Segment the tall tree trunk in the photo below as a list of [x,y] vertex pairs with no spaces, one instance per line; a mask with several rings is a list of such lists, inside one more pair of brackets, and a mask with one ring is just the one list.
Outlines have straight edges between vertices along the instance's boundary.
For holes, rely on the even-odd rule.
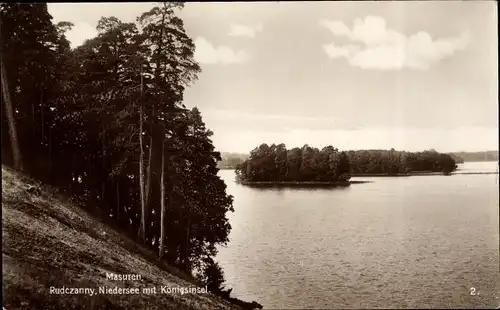
[[[163,240],[164,240],[165,247],[167,248],[167,258],[170,262],[175,263],[177,259],[177,242],[178,236],[176,235],[169,234],[168,236],[168,240],[169,242],[167,244],[167,228],[168,227],[164,226],[164,233],[165,235]],[[166,191],[167,196],[166,201],[165,211],[170,209],[172,198],[173,197],[174,183],[172,182],[168,182],[167,185],[168,185]],[[166,218],[164,217],[163,221],[165,226],[165,224]]]
[[118,226],[120,223],[120,196],[119,183],[119,179],[116,180],[117,199],[117,211],[116,209],[117,216],[117,220]]
[[[146,171],[146,187],[145,191],[146,196],[145,201],[147,214],[146,215],[146,221],[150,211],[151,202],[152,180],[152,175],[153,153],[155,150],[155,145],[158,141],[155,135],[157,117],[154,103],[152,103],[151,106],[152,113],[150,123],[150,138],[148,160],[148,165]],[[156,63],[155,77],[158,78],[159,76],[160,65],[158,60]],[[163,37],[163,27],[161,27],[161,32],[160,36]],[[162,25],[164,24],[165,16],[162,16]],[[161,53],[161,45],[158,48],[158,53]],[[164,136],[163,134],[162,140],[163,142]]]
[[[145,193],[146,197],[145,199],[146,209],[149,210],[150,208],[150,202],[152,187],[152,163],[153,153],[155,149],[154,144],[157,141],[154,138],[155,123],[154,122],[156,116],[155,113],[154,105],[153,103],[152,112],[152,116],[150,126],[150,139],[149,148],[148,161],[148,165],[146,169],[146,178]],[[148,213],[146,216],[147,217]]]
[[150,138],[148,159],[148,163],[146,169],[145,192],[145,219],[144,219],[146,227],[150,224],[149,218],[151,213],[151,204],[152,206],[151,199],[152,194],[153,168],[153,156],[156,150],[156,146],[154,146],[158,143],[158,139],[156,136],[157,132],[155,132],[156,128],[155,119],[156,116],[154,106],[153,104],[152,113],[152,118],[150,129]]
[[49,126],[49,132],[48,149],[49,154],[48,158],[49,164],[48,162],[49,176],[49,180],[51,179],[52,175],[52,125],[51,127],[52,122],[51,120],[51,124]]
[[185,271],[188,272],[190,271],[189,255],[190,237],[190,227],[191,221],[190,216],[191,216],[189,212],[188,211],[188,216],[186,232],[186,238],[184,255],[184,266],[183,266]]
[[162,141],[162,152],[161,175],[160,181],[161,195],[161,200],[160,223],[160,228],[161,232],[160,235],[160,239],[159,258],[161,259],[163,256],[165,251],[164,247],[165,233],[165,182],[164,174],[165,176],[165,150],[164,141]]
[[145,245],[146,242],[146,223],[145,219],[146,215],[145,192],[144,181],[144,160],[143,137],[143,102],[142,98],[143,92],[143,78],[142,65],[141,68],[141,94],[139,102],[140,110],[140,126],[139,135],[140,149],[139,172],[139,179],[141,207],[141,218],[140,225],[138,233],[138,237],[139,237]]
[[14,163],[14,168],[18,170],[23,170],[23,164],[22,159],[17,132],[14,115],[13,108],[10,96],[10,92],[8,87],[8,83],[6,71],[4,64],[4,60],[3,55],[0,55],[1,77],[2,92],[8,121],[9,129],[9,133],[10,137]]
[[76,171],[74,155],[76,153],[72,152],[71,157],[71,178],[70,187],[70,191],[72,191],[74,190],[76,174],[75,169]]
[[149,147],[148,150],[148,164],[146,168],[145,192],[145,203],[146,209],[150,210],[149,209],[150,205],[150,200],[152,189],[152,181],[151,183],[152,176],[151,172],[152,168],[151,169],[152,164],[153,144],[154,142],[153,137],[151,132]]
[[103,202],[104,204],[105,198],[106,183],[107,179],[105,171],[106,165],[106,160],[105,155],[106,157],[105,146],[105,135],[104,124],[101,124],[101,131],[102,135],[101,140],[102,141],[101,145],[102,151],[102,172],[103,181],[101,187],[101,202]]
[[[40,94],[40,102],[41,120],[41,139],[42,151],[45,145],[44,142],[44,114],[43,97],[43,89]],[[34,123],[33,126],[35,125]]]
[[31,102],[32,112],[32,136],[34,140],[36,136],[35,116],[35,106],[34,101]]

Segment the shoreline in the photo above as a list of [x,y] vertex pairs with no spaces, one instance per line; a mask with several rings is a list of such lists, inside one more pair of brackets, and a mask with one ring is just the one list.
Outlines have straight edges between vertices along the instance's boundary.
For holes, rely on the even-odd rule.
[[238,184],[249,186],[278,186],[276,187],[285,186],[297,186],[328,187],[347,187],[351,185],[351,184],[355,184],[372,183],[372,181],[353,180],[355,181],[345,181],[327,182],[305,181],[307,182],[291,181],[274,182],[272,181],[256,181],[252,182],[244,181],[237,181]]
[[493,172],[455,172],[451,174],[454,175],[475,175],[494,174],[499,174],[499,172],[497,171]]
[[[299,181],[282,181],[278,182],[270,181],[236,181],[236,183],[242,185],[246,186],[261,187],[347,187],[353,184],[359,184],[372,183],[375,181],[363,180],[351,180],[347,181],[324,182],[318,181],[307,181],[303,182]],[[441,175],[445,176],[460,175],[484,175],[499,174],[499,172],[453,172],[449,174],[445,174],[441,172],[416,172],[418,173],[406,174],[398,174],[394,175],[380,174],[361,174],[351,175],[351,177],[400,177],[423,176],[436,176]]]
[[397,174],[387,174],[381,173],[377,174],[363,173],[361,174],[351,174],[351,177],[406,177],[413,176],[410,174],[399,173]]

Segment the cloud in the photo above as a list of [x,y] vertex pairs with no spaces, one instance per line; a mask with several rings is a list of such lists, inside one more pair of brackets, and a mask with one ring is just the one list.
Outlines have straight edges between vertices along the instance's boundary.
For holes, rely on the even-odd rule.
[[231,24],[230,26],[230,30],[228,34],[230,36],[240,36],[252,38],[259,32],[262,31],[262,24],[258,24],[256,25],[250,26],[235,24]]
[[335,58],[344,57],[348,58],[358,52],[360,48],[358,46],[352,45],[337,46],[333,43],[331,43],[323,46],[325,51],[331,58]]
[[239,64],[247,62],[251,59],[247,52],[243,50],[235,51],[228,47],[224,46],[220,46],[216,47],[206,39],[202,37],[198,37],[195,41],[195,45],[196,47],[194,55],[195,59],[199,62],[203,64]]
[[66,37],[71,44],[71,48],[75,48],[83,44],[85,40],[90,39],[96,37],[98,33],[95,28],[91,26],[87,23],[81,22],[76,23],[72,29],[65,33]]
[[390,70],[397,70],[405,68],[424,70],[428,69],[432,64],[450,56],[466,47],[469,41],[470,33],[466,31],[457,37],[452,37],[433,39],[429,33],[421,31],[408,36],[387,28],[385,19],[375,16],[368,16],[363,19],[356,19],[351,29],[344,23],[340,21],[321,20],[319,24],[328,29],[336,36],[345,38],[357,44],[339,45],[332,43],[323,45],[324,52],[331,58],[345,58],[350,65],[367,69]]

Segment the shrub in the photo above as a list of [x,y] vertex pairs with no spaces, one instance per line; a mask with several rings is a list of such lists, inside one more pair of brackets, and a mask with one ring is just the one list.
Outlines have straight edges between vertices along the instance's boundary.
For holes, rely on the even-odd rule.
[[214,261],[211,257],[203,259],[203,262],[200,273],[196,277],[205,285],[206,285],[209,291],[216,294],[220,293],[224,288],[223,284],[225,281],[224,277],[224,273],[222,269],[218,263]]

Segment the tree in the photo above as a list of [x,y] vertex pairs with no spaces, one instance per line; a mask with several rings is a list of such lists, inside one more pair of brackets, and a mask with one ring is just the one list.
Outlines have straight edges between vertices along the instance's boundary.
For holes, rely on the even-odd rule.
[[313,168],[314,170],[314,150],[307,144],[302,147],[302,150],[301,155],[302,153],[301,165],[299,171],[301,178],[302,181],[310,181],[314,174]]
[[350,165],[348,157],[346,152],[341,152],[339,156],[339,158],[336,171],[339,179],[342,181],[348,181],[350,177]]
[[139,139],[140,143],[139,175],[140,190],[141,204],[141,219],[138,236],[145,245],[146,242],[146,222],[147,208],[145,187],[144,176],[144,153],[143,132],[144,128],[143,126],[144,114],[143,99],[143,73],[141,69],[141,98],[139,101],[140,108],[140,112],[139,116],[140,120]]
[[[181,222],[184,229],[176,228],[176,224],[172,222],[173,228],[179,237],[170,242],[172,247],[179,247],[179,263],[185,271],[200,268],[200,264],[203,257],[211,257],[216,254],[215,245],[221,243],[226,243],[231,228],[225,213],[234,211],[232,205],[232,196],[227,195],[225,183],[217,176],[217,163],[220,159],[220,154],[216,152],[210,138],[213,133],[206,128],[198,109],[194,108],[187,113],[188,118],[185,129],[185,138],[176,141],[174,146],[182,156],[177,156],[175,166],[187,173],[180,176],[176,182],[177,190],[173,196],[188,203],[183,204],[176,208],[177,213],[182,215]],[[178,233],[183,230],[185,234]],[[190,141],[186,143],[181,141]]]
[[[57,67],[57,54],[61,41],[57,34],[56,28],[51,22],[51,17],[47,10],[47,5],[42,3],[4,3],[0,4],[1,42],[0,52],[2,72],[2,98],[4,102],[7,118],[1,120],[8,124],[11,145],[9,147],[12,153],[15,167],[25,169],[29,172],[33,173],[47,169],[40,164],[48,157],[46,153],[48,145],[46,133],[51,121],[48,104],[54,89]],[[8,146],[2,142],[2,148]]]
[[[160,201],[161,205],[160,216],[160,225],[161,233],[160,231],[159,252],[159,256],[160,260],[163,256],[165,251],[165,232],[166,234],[165,225],[165,198],[166,200],[165,193],[165,144],[162,140],[162,146],[161,150],[162,154],[161,175],[160,183],[161,189],[161,196]],[[163,126],[165,126],[164,124],[163,122]]]
[[173,113],[178,109],[183,107],[178,104],[182,101],[184,88],[194,81],[201,69],[194,59],[194,44],[185,31],[182,20],[175,15],[175,10],[184,8],[182,3],[163,3],[154,7],[149,11],[142,14],[138,19],[143,29],[143,33],[146,38],[145,42],[150,52],[148,58],[152,69],[153,83],[151,93],[154,100],[150,105],[147,113],[150,127],[149,158],[146,169],[145,202],[145,208],[141,220],[139,235],[145,234],[145,227],[150,210],[150,201],[154,170],[153,163],[157,161],[157,146],[161,144],[157,139],[163,139],[166,133],[154,133],[162,127],[158,125],[158,116]]
[[5,70],[3,52],[0,57],[1,65],[1,70],[2,90],[3,100],[6,112],[9,125],[9,130],[11,145],[14,161],[14,168],[19,170],[23,170],[23,166],[20,148],[17,133],[16,125],[8,84],[8,78]]
[[224,277],[224,273],[222,269],[219,264],[212,259],[205,259],[202,270],[198,277],[199,280],[206,285],[209,291],[215,293],[221,292],[223,289]]
[[276,156],[275,161],[277,168],[277,180],[281,181],[285,180],[288,174],[288,169],[287,160],[288,162],[287,154],[287,150],[285,144],[282,143],[276,146]]
[[289,181],[297,180],[299,179],[301,163],[302,161],[302,149],[296,147],[288,151],[287,152],[287,166],[288,170],[287,179]]

